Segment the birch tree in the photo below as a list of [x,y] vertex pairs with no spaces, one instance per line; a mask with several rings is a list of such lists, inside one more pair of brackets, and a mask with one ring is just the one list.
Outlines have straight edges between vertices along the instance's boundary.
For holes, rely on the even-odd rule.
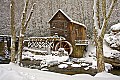
[[23,12],[21,26],[21,28],[19,36],[19,40],[18,53],[17,62],[20,66],[22,59],[22,53],[23,45],[24,35],[29,22],[33,13],[33,9],[35,5],[34,3],[31,9],[31,11],[26,22],[26,18],[27,12],[29,0],[26,0],[25,6]]
[[15,19],[14,21],[15,17],[15,4],[14,0],[11,0],[10,9],[11,7],[11,36],[12,34],[11,39],[12,43],[11,48],[11,62],[15,63],[15,47],[16,37],[15,24]]
[[94,0],[94,4],[93,8],[94,12],[94,18],[93,16],[94,22],[94,39],[96,47],[96,51],[97,61],[98,72],[101,72],[105,70],[104,58],[103,51],[103,40],[107,27],[108,21],[111,15],[116,2],[118,1],[116,0],[112,0],[110,7],[108,11],[106,9],[106,0],[102,0],[102,7],[103,21],[101,27],[100,24],[100,11],[99,13],[100,9],[99,7],[100,5],[100,0]]

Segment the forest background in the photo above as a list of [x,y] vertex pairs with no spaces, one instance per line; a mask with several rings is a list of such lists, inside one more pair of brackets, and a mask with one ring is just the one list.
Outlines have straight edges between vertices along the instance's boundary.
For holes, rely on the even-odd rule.
[[[81,23],[85,24],[87,28],[87,32],[88,36],[87,38],[92,38],[93,34],[93,1],[95,0],[30,0],[29,3],[31,5],[34,3],[36,3],[35,9],[26,31],[25,35],[26,37],[35,36],[49,36],[49,24],[48,22],[49,20],[54,14],[58,9],[62,9],[70,18]],[[0,35],[9,35],[11,34],[10,29],[10,0],[0,0]],[[15,19],[16,34],[19,35],[19,31],[21,26],[21,19],[24,3],[25,3],[24,0],[15,0]],[[120,0],[118,0],[118,1],[113,11],[109,21],[108,23],[108,27],[107,34],[109,31],[109,27],[117,23],[120,23]],[[112,0],[107,0],[107,9],[108,9]],[[101,23],[103,21],[102,14],[101,15],[100,19]],[[32,8],[30,7],[32,6],[28,6],[28,11]],[[103,6],[101,5],[99,6],[101,6],[100,8]]]

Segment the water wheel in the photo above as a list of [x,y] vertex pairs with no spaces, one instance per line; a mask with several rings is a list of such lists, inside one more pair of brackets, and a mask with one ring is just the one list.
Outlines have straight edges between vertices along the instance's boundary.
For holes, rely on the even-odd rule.
[[56,43],[55,47],[55,51],[58,51],[59,48],[64,48],[65,50],[66,51],[67,51],[69,55],[72,53],[73,49],[72,45],[67,41],[61,41],[57,43]]

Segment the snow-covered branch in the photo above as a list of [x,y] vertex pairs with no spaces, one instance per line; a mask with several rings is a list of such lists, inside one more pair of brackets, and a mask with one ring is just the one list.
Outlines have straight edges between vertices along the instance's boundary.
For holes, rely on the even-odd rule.
[[[21,25],[22,24],[20,32],[19,42],[18,53],[18,57],[17,62],[20,66],[21,65],[22,55],[22,51],[23,45],[24,35],[29,21],[30,21],[34,8],[35,4],[33,4],[30,14],[27,21],[26,20],[26,16],[28,7],[28,4],[29,0],[26,0],[25,6],[23,12],[23,16],[22,21]],[[26,22],[26,23],[25,25],[25,20]]]
[[112,0],[112,2],[110,6],[109,10],[106,16],[108,17],[106,18],[109,18],[112,12],[116,2],[118,1],[116,0]]
[[31,11],[27,21],[25,25],[25,29],[27,27],[28,23],[30,20],[32,16],[34,8],[36,4],[37,3],[34,3],[31,9]]
[[106,0],[102,0],[102,9],[103,17],[106,18]]
[[101,30],[101,38],[103,38],[106,31],[106,26],[107,28],[108,19],[110,18],[110,14],[111,15],[116,2],[118,1],[116,0],[112,0],[111,6],[110,6],[109,10],[106,15],[106,19],[105,17],[104,19]]
[[21,22],[22,25],[21,30],[23,26],[24,27],[25,22],[26,18],[27,10],[29,0],[26,0],[25,6],[24,9],[22,13],[23,13],[22,18],[22,24]]
[[94,18],[93,16],[94,22],[94,26],[99,36],[100,32],[99,19],[99,11],[98,13],[99,9],[99,3],[98,5],[99,1],[100,0],[94,0],[94,4],[93,8],[94,12]]

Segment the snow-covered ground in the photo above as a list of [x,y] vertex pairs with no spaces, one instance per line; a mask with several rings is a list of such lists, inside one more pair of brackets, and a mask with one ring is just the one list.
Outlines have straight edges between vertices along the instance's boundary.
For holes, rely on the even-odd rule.
[[[58,68],[67,68],[70,63],[71,65],[71,67],[80,67],[85,66],[85,68],[83,69],[88,70],[90,68],[97,69],[97,64],[96,53],[96,49],[94,45],[90,44],[89,43],[87,53],[85,54],[83,58],[74,58],[70,60],[69,60],[69,56],[64,56],[54,55],[48,54],[50,55],[35,55],[28,51],[27,52],[23,52],[23,59],[28,58],[31,60],[42,60],[41,65],[42,63],[41,67],[47,66],[52,64],[53,66],[55,62],[56,65],[56,63],[60,65],[58,65]],[[115,55],[113,54],[120,53],[119,51],[111,49],[106,43],[104,40],[103,45],[104,43],[103,47],[104,51],[104,56],[108,57],[112,57]],[[107,71],[111,69],[112,67],[112,65],[107,63],[105,63],[105,71]],[[83,62],[79,64],[74,63],[75,62]],[[60,62],[65,62],[61,64],[59,64]],[[68,62],[65,63],[66,59]],[[91,63],[91,65],[87,64],[90,63]]]
[[[57,73],[46,71],[39,70],[35,69],[31,69],[22,67],[19,67],[18,65],[11,63],[9,64],[0,64],[0,80],[57,80],[86,80],[90,79],[88,80],[120,80],[120,76],[118,76],[114,75],[106,72],[113,67],[112,66],[111,64],[105,63],[105,72],[98,73],[94,76],[92,76],[88,74],[83,74],[69,75]],[[65,55],[50,55],[52,54],[46,55],[35,55],[28,51],[29,52],[23,52],[23,54],[22,58],[24,59],[26,58],[32,60],[40,60],[48,64],[52,62],[58,62],[58,63],[62,62],[61,64],[58,64],[58,68],[67,68],[69,64],[72,67],[79,67],[88,66],[83,69],[88,70],[90,68],[98,69],[97,68],[96,53],[96,49],[94,45],[90,44],[89,43],[87,53],[85,54],[83,58],[75,58],[69,59],[69,56]],[[120,55],[115,55],[116,53],[120,54],[120,52],[116,50],[111,49],[106,43],[105,41],[103,42],[104,56],[109,57],[116,57]],[[109,42],[111,38],[111,35],[106,35],[108,36],[105,36],[106,41],[108,41]],[[112,41],[115,42],[116,36],[112,36],[113,37]],[[120,29],[119,27],[115,28],[115,26],[114,26],[110,29]],[[55,54],[58,52],[53,52],[51,53]],[[78,62],[78,64],[77,64],[73,62]],[[40,50],[36,52],[41,52]],[[119,44],[119,41],[116,43]],[[68,62],[64,62],[64,61],[68,60],[66,61]],[[89,64],[90,62],[91,64],[91,65]],[[46,66],[48,66],[47,64]],[[119,37],[118,38],[119,40]],[[80,62],[82,63],[79,63]]]
[[95,76],[92,76],[88,74],[83,74],[71,75],[73,76],[69,75],[62,74],[50,72],[37,70],[38,69],[32,69],[20,67],[12,63],[8,64],[0,64],[0,80],[57,80],[55,79],[60,80],[89,80],[87,79],[92,80],[120,80],[120,76],[113,75],[109,73],[104,72],[96,74]]
[[22,57],[23,59],[28,58],[31,60],[45,60],[49,62],[50,61],[55,61],[62,62],[67,60],[68,58],[69,60],[69,56],[62,56],[48,55],[35,55],[28,51],[27,52],[23,52],[23,56]]
[[[0,64],[0,80],[57,80],[55,79],[60,80],[88,80],[86,79],[93,80],[120,80],[120,76],[117,76],[106,72],[98,73],[94,76],[92,76],[88,74],[83,74],[69,75],[57,73],[46,71],[39,70],[35,69],[31,69],[22,67],[20,67],[12,63],[8,64]],[[72,59],[73,61],[82,62],[88,62],[93,64],[91,65],[89,67],[88,64],[87,63],[77,64],[74,63],[70,61],[71,62],[63,62],[64,61],[68,60],[69,57],[67,56],[55,56],[49,55],[43,56],[31,54],[30,52],[25,52],[23,57],[23,59],[26,58],[30,58],[31,60],[35,59],[36,60],[45,60],[49,62],[51,61],[55,61],[58,60],[56,61],[65,63],[63,64],[59,64],[58,67],[61,68],[67,68],[70,63],[72,67],[75,67],[88,66],[84,68],[86,70],[87,70],[91,67],[93,68],[97,68],[96,60],[95,56],[96,58],[95,52],[96,50],[94,46],[93,45],[89,45],[88,47],[88,51],[84,56],[83,58],[73,59]],[[111,51],[115,53],[117,52],[108,47],[104,41],[104,55],[108,57],[112,56]],[[106,67],[106,71],[108,71],[108,69],[111,69],[111,65],[106,63],[105,62]]]

